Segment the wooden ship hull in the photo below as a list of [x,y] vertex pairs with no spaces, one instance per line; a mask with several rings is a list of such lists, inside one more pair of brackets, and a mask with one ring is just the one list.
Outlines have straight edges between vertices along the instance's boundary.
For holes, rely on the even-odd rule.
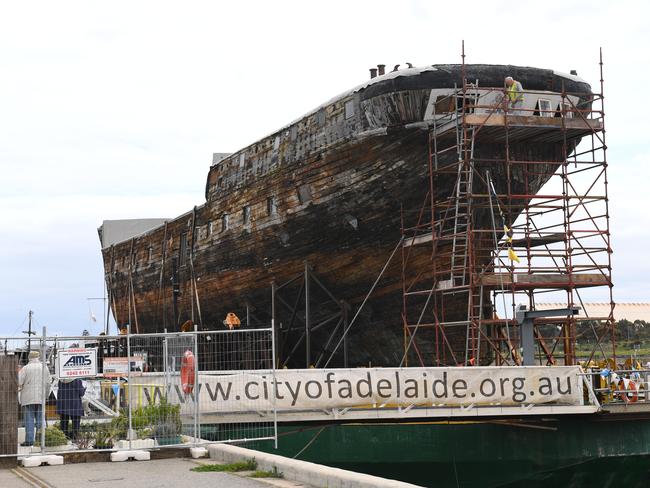
[[[332,299],[344,301],[353,313],[360,306],[400,239],[403,215],[419,211],[428,192],[429,137],[437,93],[453,91],[462,81],[460,65],[441,65],[390,72],[339,96],[286,127],[237,152],[212,163],[207,179],[205,204],[140,234],[109,239],[107,222],[99,229],[111,310],[119,327],[129,324],[133,333],[180,331],[180,325],[190,319],[202,330],[222,329],[227,312],[237,313],[247,327],[268,326],[272,317],[271,288],[293,280],[308,268],[323,286],[311,299],[314,323],[324,319],[338,307]],[[382,366],[399,364],[403,350],[402,305],[403,270],[398,259],[392,259],[347,337],[347,364]],[[507,66],[466,65],[466,77],[489,87],[501,87],[505,76],[512,75],[528,89],[558,94],[564,90],[585,95],[577,98],[577,103],[588,103],[591,92],[588,84],[575,77],[541,69]],[[315,358],[327,357],[338,340],[332,341],[332,328],[326,325],[312,332],[308,352],[302,351],[304,324],[293,330],[288,316],[283,319],[277,310],[280,363],[292,366],[318,365]],[[547,163],[548,167],[539,174],[551,174],[566,156],[563,141],[528,138],[509,144],[509,155]],[[504,142],[486,137],[474,147],[476,157],[487,160],[477,171],[490,170],[497,188],[505,180],[504,167],[487,162],[504,157]],[[520,193],[536,194],[548,177],[540,177]],[[431,253],[422,252],[415,258],[423,270],[430,266]],[[439,185],[437,193],[451,192],[455,183],[451,176],[448,185]],[[330,366],[342,366],[344,357],[339,350]],[[490,227],[489,216],[484,214],[475,225]],[[290,299],[299,302],[302,291],[297,284]],[[304,311],[293,314],[305,322]],[[459,312],[467,307],[459,302]]]

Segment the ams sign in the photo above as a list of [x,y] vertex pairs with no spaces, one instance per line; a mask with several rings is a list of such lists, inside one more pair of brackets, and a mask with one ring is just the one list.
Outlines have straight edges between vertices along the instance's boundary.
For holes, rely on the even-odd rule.
[[68,349],[59,351],[57,361],[58,367],[57,369],[59,378],[71,378],[97,376],[97,348],[76,348],[74,349]]

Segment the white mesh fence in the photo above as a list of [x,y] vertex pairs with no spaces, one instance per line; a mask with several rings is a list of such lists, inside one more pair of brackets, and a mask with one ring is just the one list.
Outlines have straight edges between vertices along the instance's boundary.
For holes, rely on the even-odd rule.
[[235,330],[107,336],[58,337],[0,338],[0,456],[30,455],[53,452],[194,447],[215,442],[240,442],[278,438],[274,398],[268,397],[262,405],[253,395],[235,399],[236,409],[229,391],[240,391],[247,377],[270,383],[275,374],[273,367],[273,335],[271,329],[243,329]]

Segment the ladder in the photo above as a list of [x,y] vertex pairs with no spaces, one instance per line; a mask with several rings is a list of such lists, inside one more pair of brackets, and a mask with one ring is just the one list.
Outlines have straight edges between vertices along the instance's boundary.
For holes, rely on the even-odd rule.
[[467,127],[460,123],[468,110],[468,104],[478,102],[478,80],[468,86],[475,91],[468,96],[467,84],[464,89],[458,93],[463,95],[460,111],[456,117],[457,147],[458,161],[456,183],[453,192],[454,207],[450,271],[451,287],[465,287],[469,285],[468,276],[469,253],[470,251],[472,227],[472,189],[474,174],[473,160],[474,156],[474,127]]
[[471,227],[471,217],[472,209],[471,202],[473,171],[473,165],[467,160],[462,160],[458,162],[456,182],[453,199],[454,211],[451,219],[453,223],[452,236],[452,244],[450,266],[451,287],[463,287],[468,284],[467,275],[468,253],[469,252]]

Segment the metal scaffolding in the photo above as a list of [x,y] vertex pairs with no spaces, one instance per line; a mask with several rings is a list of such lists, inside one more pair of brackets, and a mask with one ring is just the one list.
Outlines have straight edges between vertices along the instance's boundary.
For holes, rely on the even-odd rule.
[[[615,357],[615,329],[612,287],[602,64],[602,52],[600,58],[600,94],[571,93],[562,86],[559,104],[545,103],[550,92],[524,91],[524,97],[536,97],[535,108],[511,110],[505,88],[479,87],[480,80],[467,80],[463,48],[462,83],[445,96],[437,97],[429,138],[429,188],[425,201],[417,214],[402,213],[402,259],[404,355],[402,364],[437,365],[522,364],[522,342],[516,309],[533,311],[546,296],[568,309],[582,306],[581,289],[605,286],[610,305],[608,316],[588,318],[592,349],[587,359]],[[576,364],[576,322],[582,320],[569,313],[564,317],[537,317],[534,322],[536,364]],[[611,352],[604,351],[603,338],[611,335]],[[427,270],[420,267],[425,253],[430,255]]]

